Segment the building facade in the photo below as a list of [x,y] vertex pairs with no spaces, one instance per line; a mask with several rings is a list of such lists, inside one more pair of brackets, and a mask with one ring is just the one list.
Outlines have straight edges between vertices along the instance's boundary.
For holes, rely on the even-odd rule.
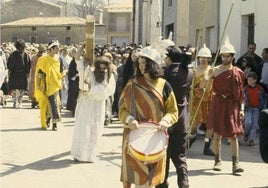
[[132,22],[132,26],[133,30],[132,39],[133,43],[140,44],[144,46],[150,44],[162,36],[162,4],[162,0],[133,0]]
[[[267,10],[268,4],[268,0],[227,0],[223,1],[219,0],[168,0],[164,1],[158,0],[133,0],[132,26],[133,30],[132,39],[137,43],[145,45],[158,35],[160,30],[163,38],[167,38],[170,31],[173,31],[173,39],[177,46],[185,46],[189,45],[197,48],[198,49],[202,47],[204,43],[215,53],[221,46],[227,34],[236,50],[236,59],[247,51],[247,46],[249,42],[255,42],[257,45],[256,53],[260,55],[263,48],[268,47],[268,38],[266,35],[268,28]],[[231,17],[228,18],[229,12]],[[160,24],[161,28],[157,29]],[[159,14],[161,18],[159,22]]]
[[[268,0],[235,0],[232,12],[226,33],[229,35],[230,39],[236,50],[236,58],[238,58],[242,55],[247,51],[247,47],[249,42],[255,42],[257,46],[256,53],[259,55],[261,55],[263,48],[268,48],[268,36],[267,38],[268,24],[267,14]],[[219,0],[220,5],[218,6],[220,7],[219,12],[220,12],[219,27],[220,27],[219,32],[221,33],[223,32],[224,24],[228,15],[230,9],[231,3],[226,4]]]
[[219,14],[218,7],[218,1],[212,0],[198,1],[190,0],[189,5],[189,39],[188,44],[198,49],[199,49],[204,46],[202,45],[204,44],[214,52],[218,49],[219,43],[218,38],[219,40],[218,23]]
[[189,42],[189,21],[190,23],[189,14],[189,0],[179,0],[175,1],[170,0],[166,1],[163,1],[163,22],[162,26],[163,28],[163,32],[162,34],[164,38],[167,38],[171,31],[173,34],[173,39],[175,43],[181,46],[186,46]]
[[[10,42],[10,41],[14,42],[18,39],[23,39],[27,42],[32,43],[47,43],[53,40],[58,40],[62,44],[68,45],[72,44],[76,44],[85,41],[85,34],[86,20],[81,18],[75,17],[36,17],[34,18],[30,18],[19,20],[5,24],[1,24],[1,42]],[[104,24],[95,24],[95,43],[99,45],[103,45],[107,43],[106,38],[106,30]]]
[[128,44],[131,43],[131,34],[132,29],[131,24],[132,4],[128,4],[124,5],[118,5],[106,6],[104,7],[103,16],[103,21],[106,26],[107,40],[108,43],[113,44],[120,46],[124,44]]
[[21,19],[35,17],[58,17],[62,16],[62,13],[63,7],[58,5],[40,0],[12,0],[4,3],[2,3],[1,12],[1,24],[10,22]]

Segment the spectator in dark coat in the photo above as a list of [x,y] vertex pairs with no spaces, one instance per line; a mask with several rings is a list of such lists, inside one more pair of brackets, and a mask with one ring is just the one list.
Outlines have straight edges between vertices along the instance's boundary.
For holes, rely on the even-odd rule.
[[68,86],[68,94],[67,104],[66,106],[68,111],[69,109],[72,113],[72,116],[76,115],[75,114],[75,110],[77,102],[77,100],[79,93],[79,76],[77,68],[77,65],[75,59],[74,57],[70,63],[68,71],[68,81],[69,79]]
[[7,65],[9,72],[9,81],[8,85],[13,97],[14,107],[14,108],[18,107],[21,108],[22,96],[25,90],[27,90],[28,86],[28,81],[30,70],[31,61],[29,56],[25,51],[26,46],[24,41],[20,39],[15,44],[16,50],[10,54],[10,57],[8,58]]

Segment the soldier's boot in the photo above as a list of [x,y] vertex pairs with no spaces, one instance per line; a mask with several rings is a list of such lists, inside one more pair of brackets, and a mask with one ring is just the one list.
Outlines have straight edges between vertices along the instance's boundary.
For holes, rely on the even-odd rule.
[[210,149],[211,141],[211,139],[205,138],[205,143],[203,151],[203,154],[209,156],[214,156],[214,152]]
[[240,166],[238,158],[236,156],[232,156],[232,170],[233,174],[241,173],[244,172],[244,169]]
[[215,171],[221,171],[222,169],[222,167],[221,158],[219,154],[217,154],[213,157],[215,157],[215,163],[213,169]]

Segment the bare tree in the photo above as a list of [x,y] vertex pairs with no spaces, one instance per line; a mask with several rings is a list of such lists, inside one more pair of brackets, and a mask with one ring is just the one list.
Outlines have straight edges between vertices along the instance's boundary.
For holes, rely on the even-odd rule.
[[81,17],[85,18],[87,14],[88,15],[96,15],[98,10],[102,9],[104,5],[104,4],[103,0],[79,0],[79,3],[75,4],[75,8],[76,8],[79,15],[79,17]]
[[4,0],[0,0],[0,9],[1,15],[8,15],[12,16],[17,14],[13,9],[11,6],[6,3],[8,1]]

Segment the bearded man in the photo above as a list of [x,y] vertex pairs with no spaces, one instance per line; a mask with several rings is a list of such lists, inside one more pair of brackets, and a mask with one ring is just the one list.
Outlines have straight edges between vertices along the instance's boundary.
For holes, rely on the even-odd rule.
[[240,173],[244,171],[239,164],[239,154],[238,135],[243,134],[243,130],[242,121],[244,114],[244,107],[243,103],[244,99],[243,85],[244,81],[244,73],[238,68],[232,65],[232,62],[234,58],[235,50],[233,46],[227,37],[224,44],[220,50],[221,60],[222,58],[222,64],[214,68],[209,71],[209,77],[214,78],[212,87],[213,91],[213,95],[211,103],[211,107],[207,123],[208,128],[213,128],[214,132],[214,137],[213,141],[214,145],[215,160],[215,164],[213,170],[218,171],[222,171],[221,164],[221,138],[226,137],[230,139],[230,146],[232,158],[232,170],[233,174]]

